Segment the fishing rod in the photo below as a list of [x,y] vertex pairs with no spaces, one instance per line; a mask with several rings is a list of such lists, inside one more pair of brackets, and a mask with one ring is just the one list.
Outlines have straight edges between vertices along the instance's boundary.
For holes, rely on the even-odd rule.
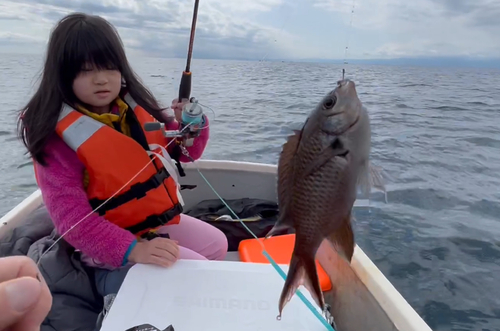
[[[186,138],[186,135],[196,136],[200,134],[200,129],[191,128],[185,132],[183,129],[189,127],[188,123],[196,126],[202,122],[203,110],[201,106],[195,98],[190,98],[192,83],[192,74],[190,70],[195,35],[199,4],[199,0],[195,0],[190,35],[186,67],[182,74],[181,80],[179,88],[178,102],[182,102],[184,100],[188,100],[189,102],[183,106],[181,125],[179,130],[165,130],[164,126],[157,122],[146,123],[144,126],[145,131],[154,131],[161,130],[166,138]],[[192,144],[192,138],[188,143],[188,144]]]
[[186,67],[182,74],[179,90],[179,96],[178,100],[180,103],[184,99],[188,99],[190,98],[192,82],[192,74],[190,70],[193,48],[194,41],[195,35],[196,25],[198,12],[199,0],[195,0],[194,7],[192,22],[190,36],[188,51],[187,56],[187,60]]
[[[187,123],[195,125],[189,129],[186,133],[192,136],[197,136],[200,134],[200,130],[195,128],[203,121],[203,110],[195,98],[190,98],[192,83],[192,74],[190,70],[195,35],[199,4],[199,0],[195,0],[190,35],[186,67],[182,74],[179,90],[178,102],[183,102],[183,100],[189,100],[189,102],[183,106],[182,113],[182,117],[180,125],[180,129],[183,129]],[[184,142],[190,145],[193,143],[193,139],[191,138]]]

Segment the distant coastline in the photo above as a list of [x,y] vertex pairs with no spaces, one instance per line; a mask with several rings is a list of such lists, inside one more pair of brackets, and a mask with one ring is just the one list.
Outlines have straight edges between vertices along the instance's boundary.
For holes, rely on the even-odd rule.
[[[444,56],[440,57],[411,57],[360,59],[349,59],[347,64],[358,65],[381,65],[398,66],[421,67],[475,68],[500,69],[500,58],[459,57],[451,57]],[[252,58],[243,56],[220,56],[220,53],[198,51],[198,53],[193,54],[193,59],[208,60],[235,61],[251,61],[280,62],[315,63],[324,63],[342,65],[344,61],[341,59],[301,58],[265,58],[264,60],[257,58]],[[184,59],[186,55],[178,53],[174,53],[167,57],[163,56],[157,52],[153,51],[139,56],[145,56],[149,58],[161,58]],[[0,54],[5,54],[12,55],[16,54],[29,55],[44,53],[41,49],[32,49],[26,52],[20,51],[16,51],[6,48],[0,52]],[[133,59],[138,54],[130,54]],[[127,48],[127,52],[131,51],[135,51]]]

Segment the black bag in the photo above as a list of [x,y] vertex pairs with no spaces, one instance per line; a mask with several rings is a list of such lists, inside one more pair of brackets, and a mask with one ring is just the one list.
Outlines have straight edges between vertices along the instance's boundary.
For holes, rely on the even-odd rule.
[[[228,240],[228,251],[237,251],[240,241],[247,239],[254,238],[244,227],[240,222],[218,198],[212,200],[204,200],[187,212],[186,214],[204,221],[221,230],[226,236]],[[267,200],[247,198],[242,199],[226,200],[226,202],[229,206],[252,232],[259,238],[263,237],[271,230],[278,218],[278,207],[277,203]],[[290,231],[284,230],[281,234],[285,234]],[[216,221],[217,218],[224,215],[228,216],[223,217]]]

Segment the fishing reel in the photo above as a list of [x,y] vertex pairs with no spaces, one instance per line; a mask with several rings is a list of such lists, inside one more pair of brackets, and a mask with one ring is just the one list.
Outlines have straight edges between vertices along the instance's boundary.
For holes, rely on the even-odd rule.
[[187,131],[191,137],[198,137],[204,124],[203,113],[203,109],[196,98],[191,97],[188,103],[184,104],[182,111],[181,126],[180,131]]
[[185,146],[190,146],[193,144],[194,138],[199,136],[205,122],[203,118],[203,109],[195,98],[193,96],[183,107],[179,130],[165,130],[164,124],[160,122],[155,122],[145,123],[144,130],[149,132],[161,130],[164,136],[168,138],[183,138]]

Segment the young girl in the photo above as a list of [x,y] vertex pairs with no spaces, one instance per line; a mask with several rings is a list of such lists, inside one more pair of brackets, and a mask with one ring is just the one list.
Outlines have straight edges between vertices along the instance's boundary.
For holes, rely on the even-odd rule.
[[[159,131],[146,133],[143,129],[145,123],[161,120],[169,130],[178,129],[180,124],[172,117],[166,117],[153,96],[140,82],[129,65],[120,38],[112,25],[100,17],[77,13],[66,16],[56,26],[51,35],[40,87],[22,112],[19,121],[21,137],[34,161],[35,173],[46,206],[58,232],[62,234],[88,215],[86,219],[71,230],[64,238],[68,243],[81,252],[84,262],[97,268],[96,279],[98,290],[102,296],[117,292],[130,266],[135,263],[153,264],[166,267],[174,263],[178,258],[220,260],[225,257],[227,250],[227,239],[221,231],[204,222],[181,213],[182,204],[175,171],[168,153],[162,153],[162,147],[170,143]],[[194,160],[200,157],[209,139],[208,120],[204,115],[201,133],[187,149]],[[174,99],[172,106],[178,119],[183,105]],[[177,142],[173,142],[166,148],[171,154]],[[169,236],[150,236],[157,228],[159,233]],[[183,155],[179,161],[190,161]]]

